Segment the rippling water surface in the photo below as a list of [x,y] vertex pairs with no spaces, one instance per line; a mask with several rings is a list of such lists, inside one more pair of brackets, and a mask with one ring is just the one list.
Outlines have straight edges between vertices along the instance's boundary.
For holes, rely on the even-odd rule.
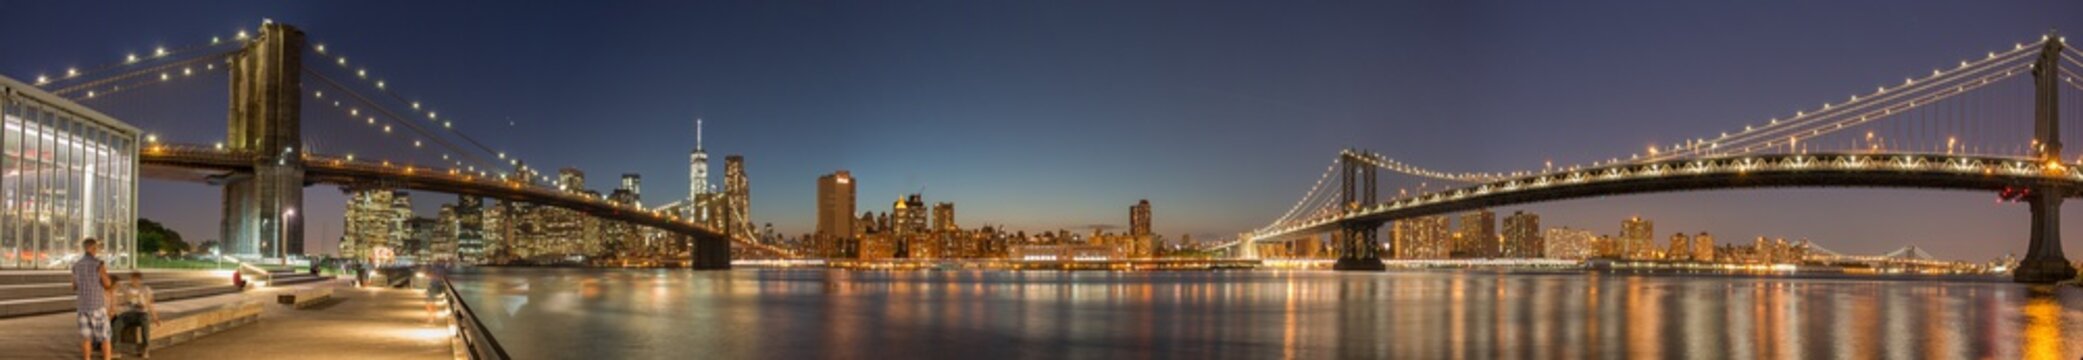
[[1362,273],[1248,271],[1218,272],[861,272],[830,270],[750,270],[716,271],[499,268],[458,273],[459,291],[508,350],[521,359],[692,358],[1476,358],[2077,358],[2083,348],[2083,288],[2037,289],[2002,282],[1768,278],[1580,273],[1418,272]]

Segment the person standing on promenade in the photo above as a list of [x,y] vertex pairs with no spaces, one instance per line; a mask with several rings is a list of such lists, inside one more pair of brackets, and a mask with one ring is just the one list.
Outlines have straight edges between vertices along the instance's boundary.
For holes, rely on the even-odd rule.
[[77,329],[82,338],[82,359],[90,359],[93,352],[93,342],[100,341],[104,360],[113,358],[108,322],[109,305],[106,301],[113,284],[102,261],[98,256],[100,245],[97,240],[90,238],[82,240],[84,253],[71,267],[72,286],[76,294]]
[[133,269],[130,273],[130,280],[116,290],[116,298],[123,312],[117,315],[115,329],[120,336],[114,336],[118,339],[124,339],[134,334],[138,355],[149,360],[150,329],[160,324],[153,298],[152,289],[144,284],[141,273]]

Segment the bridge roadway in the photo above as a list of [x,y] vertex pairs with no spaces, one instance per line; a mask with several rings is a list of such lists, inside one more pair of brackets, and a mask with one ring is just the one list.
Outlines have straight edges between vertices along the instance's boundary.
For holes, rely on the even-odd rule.
[[[2068,164],[2047,164],[2024,158],[1931,154],[1889,153],[1833,153],[1736,156],[1630,163],[1577,170],[1560,170],[1389,200],[1378,205],[1252,233],[1249,242],[1268,242],[1288,240],[1297,235],[1334,231],[1342,222],[1377,222],[1474,210],[1484,208],[1588,197],[1718,189],[1795,187],[1848,187],[1911,188],[1997,192],[2009,188],[2083,188],[2083,172]],[[2073,189],[2063,197],[2078,197]]]
[[[794,257],[783,249],[726,236],[722,232],[666,212],[643,209],[640,204],[624,205],[593,197],[450,169],[439,169],[384,162],[358,161],[340,157],[306,154],[303,158],[307,183],[326,183],[340,185],[368,185],[479,196],[565,208],[601,218],[627,222],[703,239],[727,238],[735,245],[758,252],[787,257]],[[183,181],[208,182],[215,178],[233,176],[253,170],[253,155],[207,147],[154,143],[140,151],[141,174],[146,177]]]

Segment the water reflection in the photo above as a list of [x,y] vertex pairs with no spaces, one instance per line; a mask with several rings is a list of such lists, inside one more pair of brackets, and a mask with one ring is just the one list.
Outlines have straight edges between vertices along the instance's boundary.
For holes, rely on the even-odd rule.
[[1168,357],[1279,358],[1910,358],[2075,358],[2083,343],[2066,336],[2083,324],[2083,289],[2035,288],[1998,282],[1940,282],[1650,276],[1610,274],[1512,274],[1485,272],[1405,272],[1362,274],[1315,272],[863,272],[808,270],[745,270],[717,272],[658,270],[491,269],[462,274],[459,288],[473,308],[490,309],[484,319],[508,349],[524,358],[872,358],[899,355],[930,358],[973,358],[987,354],[1016,358],[1129,358]]

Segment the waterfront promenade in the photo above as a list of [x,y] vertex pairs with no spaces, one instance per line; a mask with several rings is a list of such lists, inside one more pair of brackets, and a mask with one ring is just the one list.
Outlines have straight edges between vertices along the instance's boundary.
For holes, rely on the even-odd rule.
[[[232,358],[277,359],[452,359],[449,324],[445,320],[429,321],[420,289],[354,288],[345,279],[320,282],[249,290],[241,293],[159,303],[161,315],[243,301],[262,301],[264,310],[258,322],[238,327],[153,351],[151,359],[228,359]],[[79,358],[78,340],[72,312],[0,320],[0,354],[7,358],[46,359]],[[337,287],[330,302],[301,309],[275,304],[275,295],[308,287]]]

